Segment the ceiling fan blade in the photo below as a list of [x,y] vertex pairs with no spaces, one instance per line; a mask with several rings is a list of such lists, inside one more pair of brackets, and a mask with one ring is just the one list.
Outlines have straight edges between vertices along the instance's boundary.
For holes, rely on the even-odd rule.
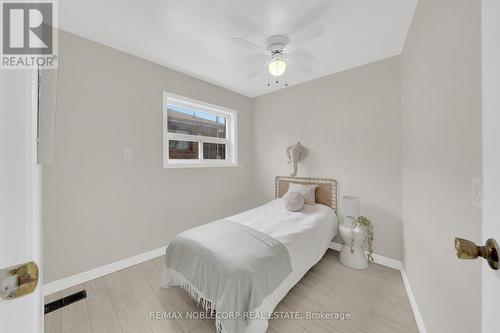
[[298,71],[304,74],[310,73],[312,70],[310,67],[295,59],[288,56],[286,58],[292,67],[296,68]]
[[269,51],[265,48],[261,46],[251,42],[242,38],[232,38],[233,43],[246,48],[252,50],[268,55],[269,55]]
[[295,48],[299,46],[303,45],[315,39],[321,35],[322,35],[324,31],[324,27],[319,25],[310,28],[300,34],[293,39],[291,41],[287,46],[287,48]]

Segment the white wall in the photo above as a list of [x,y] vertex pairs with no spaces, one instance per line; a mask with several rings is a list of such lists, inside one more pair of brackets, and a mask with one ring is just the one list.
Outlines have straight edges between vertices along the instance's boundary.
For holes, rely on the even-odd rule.
[[339,184],[339,199],[343,195],[358,195],[361,199],[361,213],[372,219],[375,227],[375,238],[374,249],[375,253],[400,260],[402,256],[401,183],[401,169],[400,64],[398,56],[335,74],[262,96],[254,99],[254,112],[253,129],[255,169],[254,182],[257,199],[261,204],[273,198],[273,182],[275,175],[288,175],[291,171],[291,165],[287,164],[286,147],[299,141],[309,149],[308,157],[299,164],[299,176],[336,178]]
[[[496,0],[482,0],[482,111],[482,165],[484,190],[482,235],[484,244],[489,237],[500,241],[500,225],[498,216],[500,215],[500,157],[498,148],[500,140],[500,57],[500,21],[498,17],[500,10],[500,2]],[[493,271],[485,261],[483,261],[482,280],[482,333],[496,333],[500,325],[500,317],[498,313],[500,306],[500,270]]]
[[[252,195],[247,190],[251,183],[251,102],[248,98],[180,73],[76,36],[62,32],[60,36],[60,56],[54,163],[44,166],[43,179],[44,266],[45,281],[49,282],[164,246],[180,231],[253,207]],[[162,94],[166,91],[238,110],[239,155],[240,167],[229,168],[181,169],[162,169]],[[123,160],[123,148],[133,148],[133,160]]]
[[407,39],[401,59],[402,65],[403,199],[404,243],[404,265],[428,332],[481,332],[481,263],[477,261],[460,261],[455,257],[453,237],[463,237],[481,243],[481,211],[472,206],[471,178],[481,176],[481,32],[480,1],[460,0],[420,0]]

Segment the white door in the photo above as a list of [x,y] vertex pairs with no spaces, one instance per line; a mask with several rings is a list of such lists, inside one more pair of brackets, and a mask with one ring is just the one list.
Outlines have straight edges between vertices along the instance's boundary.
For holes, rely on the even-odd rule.
[[[36,77],[33,70],[0,70],[0,269],[33,261],[41,268],[41,232],[39,202],[39,176],[40,172],[36,160],[37,112],[37,90]],[[8,300],[0,299],[0,332],[33,333],[43,332],[43,321],[42,282],[40,277],[38,286],[33,293],[19,298]]]
[[[483,192],[484,196],[483,205],[483,239],[484,243],[489,238],[493,238],[500,242],[500,2],[496,0],[483,0],[482,5],[482,63],[483,101],[482,124],[483,140],[482,144],[483,166]],[[482,276],[483,285],[482,300],[482,311],[483,315],[482,326],[483,333],[495,333],[500,332],[500,270],[496,271],[491,270],[486,262],[484,262]]]

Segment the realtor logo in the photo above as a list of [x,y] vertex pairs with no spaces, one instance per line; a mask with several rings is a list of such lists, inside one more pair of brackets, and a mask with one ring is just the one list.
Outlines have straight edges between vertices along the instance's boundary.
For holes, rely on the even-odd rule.
[[25,2],[4,0],[1,4],[2,31],[1,38],[2,51],[1,68],[57,68],[57,62],[56,47],[57,45],[57,32],[54,27],[56,17],[55,12],[56,4],[52,1]]

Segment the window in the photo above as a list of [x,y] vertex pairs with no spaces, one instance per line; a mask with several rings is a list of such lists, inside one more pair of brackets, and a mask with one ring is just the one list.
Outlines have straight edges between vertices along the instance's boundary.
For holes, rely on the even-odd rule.
[[168,93],[164,93],[163,111],[164,125],[164,168],[198,167],[237,166],[237,148],[236,133],[237,115],[236,111],[198,101]]

